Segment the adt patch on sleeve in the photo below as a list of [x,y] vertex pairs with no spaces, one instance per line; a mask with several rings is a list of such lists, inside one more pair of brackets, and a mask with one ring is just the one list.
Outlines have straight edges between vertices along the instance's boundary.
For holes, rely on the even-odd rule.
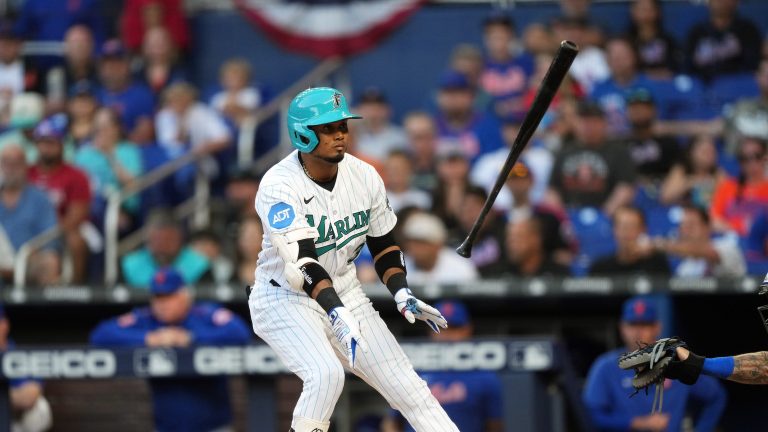
[[270,226],[276,229],[280,229],[288,227],[293,221],[295,217],[295,213],[292,207],[288,203],[280,202],[271,206],[268,216]]

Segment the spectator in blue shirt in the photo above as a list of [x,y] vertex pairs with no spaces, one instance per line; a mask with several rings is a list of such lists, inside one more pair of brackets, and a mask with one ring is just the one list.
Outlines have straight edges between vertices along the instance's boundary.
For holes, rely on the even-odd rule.
[[[194,302],[181,274],[173,269],[165,268],[153,274],[150,289],[151,295],[149,307],[141,307],[119,317],[100,323],[91,334],[90,340],[93,345],[107,346],[184,348],[193,345],[245,345],[250,339],[250,330],[244,322],[230,311],[213,303]],[[223,376],[204,378],[167,378],[151,379],[149,383],[152,391],[155,428],[158,432],[176,431],[191,432],[204,432],[230,430],[232,419],[227,378]]]
[[[499,432],[503,430],[502,388],[500,379],[493,371],[432,371],[419,373],[451,419],[461,432]],[[474,332],[468,311],[464,304],[457,301],[444,301],[434,305],[449,322],[449,327],[438,333],[430,334],[431,339],[440,341],[457,342],[469,340]],[[382,431],[386,432],[415,431],[398,412],[393,410],[388,418],[384,420]]]
[[638,394],[630,398],[634,391],[631,384],[634,371],[622,370],[618,367],[618,358],[622,353],[634,350],[638,344],[649,344],[658,339],[661,333],[661,325],[656,304],[649,297],[633,297],[624,303],[620,327],[621,335],[625,346],[601,355],[593,364],[589,372],[583,395],[583,400],[594,424],[601,431],[680,431],[687,409],[693,405],[698,408],[694,423],[694,429],[699,432],[714,431],[726,404],[726,394],[720,383],[714,377],[702,376],[694,386],[688,386],[668,379],[664,383],[663,408],[661,413],[651,413],[654,395]]
[[97,93],[97,97],[101,105],[115,109],[121,116],[122,124],[129,139],[136,143],[143,143],[151,141],[153,134],[153,117],[155,109],[155,96],[148,87],[133,80],[130,67],[130,59],[127,52],[119,40],[108,40],[102,47],[98,70],[101,87]]
[[200,280],[210,269],[210,262],[202,255],[185,244],[184,234],[179,222],[175,219],[172,213],[164,209],[157,209],[150,214],[146,223],[147,231],[147,242],[146,246],[123,257],[121,263],[123,277],[127,284],[133,287],[146,290],[151,284],[152,274],[161,268],[172,267],[180,273],[186,283],[191,284]]
[[[28,378],[17,378],[9,380],[10,394],[10,404],[14,418],[12,422],[11,430],[25,432],[41,432],[49,429],[52,425],[52,414],[50,406],[43,394],[43,386],[41,381]],[[13,349],[15,345],[14,341],[9,338],[10,323],[1,303],[0,305],[0,353]]]
[[[15,253],[28,241],[57,225],[57,217],[55,209],[43,191],[28,183],[26,157],[23,149],[17,145],[8,145],[0,151],[0,171],[2,178],[0,185],[0,226],[4,230]],[[30,278],[29,283],[43,285],[57,283],[59,275],[59,256],[55,248],[55,243],[51,243],[30,257],[27,274]],[[0,273],[3,279],[10,280],[12,276],[12,270],[4,269]]]

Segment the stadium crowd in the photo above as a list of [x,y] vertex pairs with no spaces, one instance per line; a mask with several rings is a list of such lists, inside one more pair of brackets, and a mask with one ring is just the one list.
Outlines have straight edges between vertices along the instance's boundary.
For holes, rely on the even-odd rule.
[[[738,1],[711,0],[709,18],[691,28],[685,40],[677,41],[663,29],[659,1],[637,0],[628,6],[632,24],[621,34],[608,34],[589,16],[589,2],[563,1],[559,18],[518,29],[508,12],[494,12],[482,23],[483,47],[459,44],[436,82],[434,108],[408,113],[397,123],[385,91],[372,85],[352,98],[364,121],[353,124],[351,153],[373,164],[385,179],[391,205],[400,215],[400,233],[410,263],[422,283],[430,283],[447,265],[461,281],[505,276],[620,274],[642,273],[684,276],[738,276],[768,271],[768,150],[768,63],[759,29],[737,11]],[[203,281],[251,283],[262,234],[252,205],[261,173],[235,162],[242,126],[271,98],[268,86],[257,83],[247,60],[231,59],[220,66],[219,83],[191,83],[186,63],[193,42],[179,1],[125,1],[117,22],[104,22],[105,11],[83,1],[50,14],[35,1],[26,1],[16,17],[0,22],[0,89],[2,188],[0,192],[0,265],[4,283],[12,280],[14,255],[26,241],[57,225],[63,235],[33,255],[29,264],[29,285],[100,281],[107,199],[113,193],[131,186],[147,172],[189,153],[199,156],[197,162],[123,201],[119,217],[119,236],[147,227],[146,245],[121,257],[122,282],[146,290],[152,274],[134,269],[172,266],[181,271],[187,283]],[[561,39],[574,40],[582,49],[544,120],[509,177],[475,247],[470,266],[462,263],[448,250],[460,243],[481,207]],[[197,176],[204,175],[212,190],[210,224],[191,230],[174,217],[171,209],[192,195]],[[25,42],[63,40],[62,57],[22,55]],[[278,144],[275,133],[256,136],[256,159]],[[363,254],[358,264],[362,279],[376,281],[370,258]]]
[[[738,13],[738,0],[709,0],[709,18],[691,27],[685,40],[676,40],[663,28],[660,0],[635,0],[627,4],[632,24],[621,34],[609,34],[589,15],[589,1],[562,0],[558,18],[518,28],[508,12],[492,12],[481,24],[484,45],[458,44],[435,82],[434,100],[396,120],[386,92],[375,85],[375,77],[350,99],[363,120],[350,123],[352,154],[372,164],[384,178],[390,206],[398,213],[397,237],[406,254],[409,281],[415,285],[470,282],[479,278],[637,274],[689,277],[735,277],[768,272],[768,47],[755,24]],[[269,86],[258,82],[248,61],[235,57],[221,64],[218,83],[193,83],[187,63],[195,44],[180,0],[146,0],[58,2],[26,0],[16,14],[0,21],[0,285],[13,283],[15,259],[26,242],[57,226],[62,234],[30,256],[27,286],[102,283],[107,203],[113,193],[130,189],[156,168],[192,153],[197,161],[122,201],[117,225],[121,239],[145,228],[145,242],[120,257],[121,283],[150,293],[150,305],[101,324],[91,335],[96,345],[189,346],[193,339],[225,344],[247,342],[246,325],[215,305],[193,303],[185,288],[201,282],[252,284],[264,231],[253,207],[262,172],[237,163],[242,137],[251,137],[256,159],[279,145],[277,134],[265,127],[252,137],[244,129],[272,96]],[[471,228],[503,164],[559,43],[563,38],[577,42],[581,51],[534,137],[511,172],[475,244],[470,262],[453,252]],[[191,198],[201,176],[211,189],[209,224],[193,228],[175,216],[173,208]],[[603,376],[593,375],[584,400],[597,419],[608,425],[633,421],[626,413],[609,418],[599,385],[616,386],[620,377],[603,362]],[[26,42],[64,41],[61,55],[24,55]],[[623,325],[656,325],[659,316],[627,307],[622,314]],[[448,303],[456,312],[457,341],[472,335],[465,306]],[[370,253],[362,253],[357,263],[361,281],[378,281]],[[210,428],[230,423],[227,400],[222,399]],[[177,391],[173,384],[155,391],[156,406],[168,406],[164,397]],[[720,388],[704,400],[722,410]],[[179,305],[167,319],[160,303],[177,301]],[[236,326],[236,341],[222,336],[224,326]],[[28,410],[38,405],[38,391],[22,405]],[[7,321],[0,307],[0,337],[7,332]],[[488,419],[496,424],[499,411],[494,404]],[[668,417],[639,420],[668,424]]]

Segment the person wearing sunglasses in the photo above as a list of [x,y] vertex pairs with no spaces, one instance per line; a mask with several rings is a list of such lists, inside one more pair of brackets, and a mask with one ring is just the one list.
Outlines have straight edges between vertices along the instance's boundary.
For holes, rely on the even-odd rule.
[[710,210],[715,230],[720,231],[734,231],[740,236],[744,236],[748,233],[754,219],[758,217],[768,206],[768,142],[759,138],[744,137],[739,144],[737,155],[740,169],[738,179],[725,179],[715,189]]

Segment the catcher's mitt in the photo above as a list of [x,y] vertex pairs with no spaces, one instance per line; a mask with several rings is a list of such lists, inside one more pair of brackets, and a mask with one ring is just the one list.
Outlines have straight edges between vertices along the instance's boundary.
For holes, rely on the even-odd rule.
[[658,340],[652,344],[643,346],[632,352],[621,355],[618,364],[621,369],[635,369],[635,375],[632,380],[632,385],[636,390],[635,394],[641,389],[647,390],[650,385],[656,384],[655,395],[651,412],[661,411],[663,400],[663,384],[667,370],[672,362],[677,360],[676,347],[686,347],[685,342],[675,336]]

